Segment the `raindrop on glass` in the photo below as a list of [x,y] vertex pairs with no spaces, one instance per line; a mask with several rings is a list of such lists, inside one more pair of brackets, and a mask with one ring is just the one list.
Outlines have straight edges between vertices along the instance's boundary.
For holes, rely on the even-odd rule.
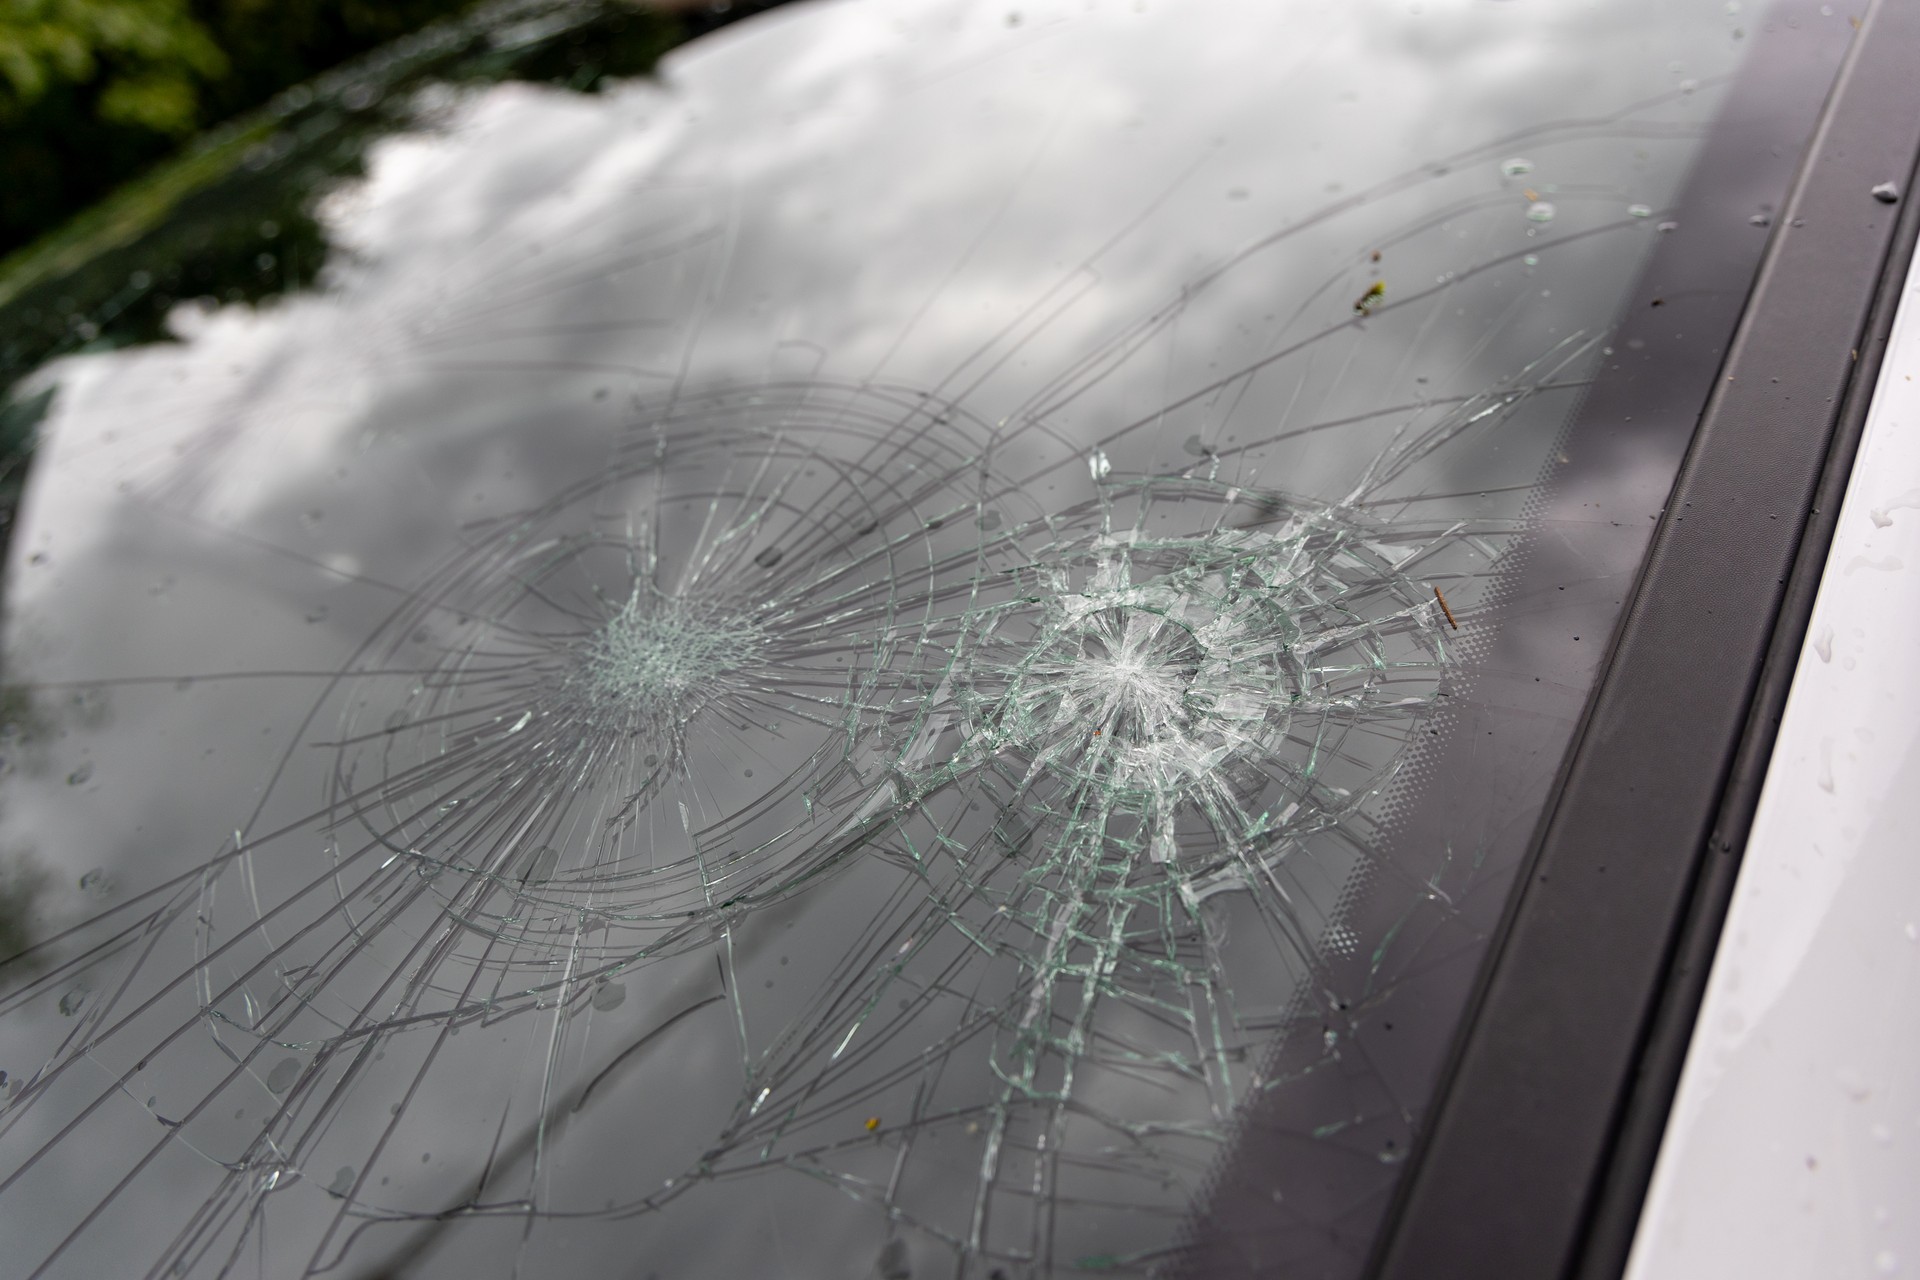
[[559,852],[548,846],[542,846],[531,854],[521,878],[523,884],[541,883],[553,878],[559,859]]
[[302,1061],[293,1057],[285,1057],[275,1064],[267,1076],[266,1084],[270,1092],[277,1094],[285,1093],[299,1077],[302,1069]]
[[910,1280],[911,1270],[907,1245],[903,1239],[896,1238],[887,1242],[882,1248],[876,1261],[874,1271],[883,1280]]

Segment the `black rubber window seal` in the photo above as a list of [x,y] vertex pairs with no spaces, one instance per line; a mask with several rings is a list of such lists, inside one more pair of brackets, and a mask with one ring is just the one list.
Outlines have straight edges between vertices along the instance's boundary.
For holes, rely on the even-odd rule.
[[[1920,0],[1881,0],[1862,23],[1772,240],[1548,814],[1437,1099],[1367,1270],[1377,1280],[1502,1276],[1502,1280],[1601,1280],[1621,1274],[1713,953],[1915,234],[1914,183],[1920,136]],[[1901,198],[1888,205],[1872,189],[1894,182]]]

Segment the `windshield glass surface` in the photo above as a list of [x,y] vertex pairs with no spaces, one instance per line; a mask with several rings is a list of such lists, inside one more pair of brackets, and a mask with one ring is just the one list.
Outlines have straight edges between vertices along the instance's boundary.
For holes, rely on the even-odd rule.
[[[1847,30],[1844,16],[1800,14],[1813,48],[1766,104],[1721,125],[1749,52],[1789,33],[1730,3],[921,2],[792,4],[700,40],[642,79],[473,75],[474,63],[557,47],[588,11],[523,4],[494,12],[476,51],[409,73],[424,44],[287,102],[192,199],[137,238],[6,303],[10,429],[38,440],[6,564],[0,1213],[23,1274],[957,1277],[1357,1270],[1379,1223]],[[1657,359],[1685,376],[1662,412],[1577,431],[1581,407]],[[1694,223],[1687,182],[1723,135],[1755,153]],[[1694,276],[1650,302],[1635,290],[1691,234]]]

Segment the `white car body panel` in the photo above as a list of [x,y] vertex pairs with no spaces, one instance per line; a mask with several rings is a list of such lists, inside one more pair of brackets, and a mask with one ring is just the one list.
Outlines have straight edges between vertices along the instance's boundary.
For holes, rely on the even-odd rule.
[[1920,1274],[1920,838],[1920,416],[1920,259],[1907,280],[1724,931],[1629,1264],[1627,1280],[1743,1280]]

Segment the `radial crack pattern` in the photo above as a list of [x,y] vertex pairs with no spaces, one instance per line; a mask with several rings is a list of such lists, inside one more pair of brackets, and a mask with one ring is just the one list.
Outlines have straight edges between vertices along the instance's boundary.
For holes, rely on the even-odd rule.
[[[1253,208],[1232,186],[1222,215],[1209,117],[1184,124],[1177,146],[1096,121],[1153,154],[1060,147],[1027,114],[999,132],[998,186],[956,195],[929,159],[959,107],[1071,66],[1127,90],[1182,26],[1111,5],[1080,44],[1010,43],[970,79],[883,81],[889,110],[809,99],[795,117],[853,129],[862,146],[765,148],[752,22],[713,55],[728,91],[672,80],[589,110],[515,92],[434,107],[473,134],[407,135],[319,213],[367,241],[325,290],[259,314],[210,309],[182,342],[142,351],[87,354],[47,373],[60,584],[18,578],[9,645],[53,638],[24,679],[10,653],[5,838],[84,860],[0,972],[0,1194],[40,1274],[204,1275],[870,1275],[1033,1280],[1076,1271],[1163,1275],[1250,1101],[1303,1088],[1317,1117],[1293,1138],[1375,1174],[1400,1159],[1425,1083],[1370,1058],[1351,1032],[1420,1016],[1393,995],[1438,965],[1471,963],[1514,864],[1485,863],[1486,827],[1524,827],[1558,749],[1496,743],[1488,725],[1571,724],[1585,669],[1553,689],[1533,656],[1487,661],[1499,627],[1558,603],[1504,595],[1516,564],[1627,521],[1597,488],[1578,520],[1544,528],[1536,496],[1567,465],[1563,429],[1699,132],[1703,98],[1661,80],[1594,90],[1600,101],[1405,163],[1248,151],[1259,172],[1327,166],[1287,201]],[[1440,751],[1483,753],[1484,813],[1410,852],[1394,826]],[[881,41],[896,13],[863,3],[784,9],[763,39],[807,44],[811,21]],[[492,172],[475,157],[516,156],[505,211],[459,227]],[[926,262],[889,256],[894,220],[921,210]],[[1564,178],[1552,224],[1528,222],[1525,183]],[[1276,1206],[1276,1221],[1318,1238],[1346,1211]],[[682,132],[739,172],[678,159]],[[1030,30],[996,12],[979,50]]]

